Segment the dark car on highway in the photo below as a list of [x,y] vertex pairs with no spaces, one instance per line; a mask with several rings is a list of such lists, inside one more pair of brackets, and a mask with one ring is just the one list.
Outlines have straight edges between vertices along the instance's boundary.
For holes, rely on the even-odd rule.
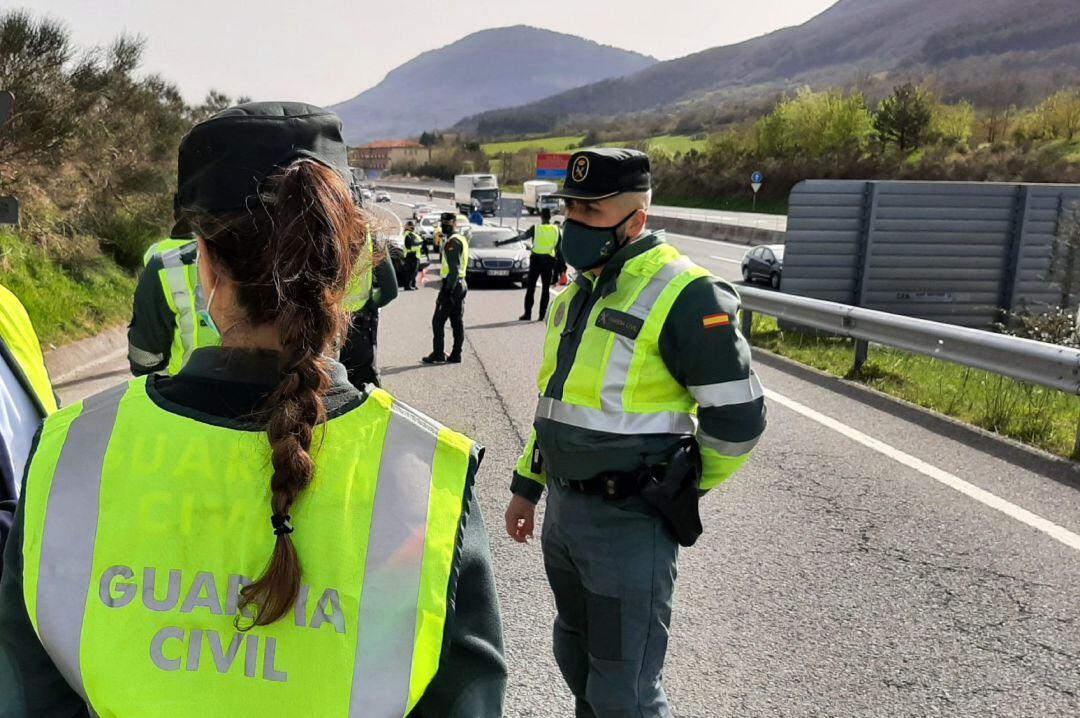
[[742,262],[742,275],[745,281],[749,282],[762,279],[775,289],[779,289],[782,278],[785,245],[763,245],[750,249],[744,256]]
[[510,228],[495,226],[474,226],[469,237],[469,263],[467,267],[467,281],[471,284],[479,280],[488,281],[496,280],[524,283],[528,277],[530,252],[528,246],[523,242],[516,239],[518,233]]

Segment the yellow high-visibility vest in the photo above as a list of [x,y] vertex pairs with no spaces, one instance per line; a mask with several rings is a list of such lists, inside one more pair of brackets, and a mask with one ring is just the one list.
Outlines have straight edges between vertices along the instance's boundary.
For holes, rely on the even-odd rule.
[[[197,348],[220,345],[220,335],[199,316],[206,310],[206,301],[199,278],[196,261],[185,262],[185,255],[194,251],[195,239],[167,239],[153,245],[144,258],[147,264],[155,255],[161,257],[162,267],[159,271],[159,277],[167,304],[175,316],[175,329],[166,372],[173,376],[180,371]],[[147,358],[147,364],[154,365],[152,358]],[[142,351],[129,346],[129,351]]]
[[56,400],[45,364],[41,347],[26,309],[15,295],[5,287],[0,286],[0,336],[8,353],[17,366],[10,368],[21,373],[26,382],[25,389],[40,407],[43,416],[57,411]]
[[384,391],[374,390],[363,403],[319,426],[312,453],[316,466],[314,482],[290,509],[303,572],[301,595],[290,614],[271,625],[241,632],[236,629],[239,588],[261,572],[276,543],[268,518],[270,447],[265,434],[201,422],[163,409],[148,394],[146,376],[57,412],[46,421],[28,471],[23,552],[24,601],[35,630],[55,666],[96,715],[201,717],[243,714],[402,718],[418,703],[439,667],[474,443],[399,403]]
[[[445,240],[448,242],[455,239],[461,243],[462,249],[459,265],[459,274],[460,278],[465,278],[466,276],[469,259],[469,244],[467,239],[463,234],[455,233]],[[450,269],[445,257],[445,247],[444,249],[444,256],[442,264],[440,268],[440,275],[443,279],[449,276]]]
[[541,224],[534,227],[532,254],[544,255],[555,257],[559,238],[559,229],[553,225],[547,224]]

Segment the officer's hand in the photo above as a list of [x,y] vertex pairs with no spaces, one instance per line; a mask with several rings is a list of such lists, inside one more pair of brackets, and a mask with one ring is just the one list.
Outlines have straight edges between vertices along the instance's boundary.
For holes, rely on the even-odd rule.
[[510,501],[505,515],[507,534],[518,543],[527,543],[533,536],[536,504],[518,495],[514,495]]

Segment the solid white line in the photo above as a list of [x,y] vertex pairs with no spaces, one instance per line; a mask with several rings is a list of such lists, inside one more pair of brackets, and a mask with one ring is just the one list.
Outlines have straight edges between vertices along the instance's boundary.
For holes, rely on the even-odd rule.
[[722,261],[734,264],[739,264],[740,266],[743,260],[734,259],[712,255],[711,258],[713,259]]
[[1075,550],[1080,551],[1080,535],[1073,532],[932,465],[836,420],[822,414],[794,400],[766,388],[766,397],[852,440],[884,455],[977,501],[1041,532]]

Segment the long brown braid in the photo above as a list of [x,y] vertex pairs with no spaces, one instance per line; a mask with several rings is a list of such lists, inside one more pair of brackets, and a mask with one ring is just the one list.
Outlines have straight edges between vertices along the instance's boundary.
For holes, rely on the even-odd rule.
[[343,179],[336,171],[310,160],[298,160],[268,179],[261,194],[261,206],[252,211],[220,217],[195,216],[191,217],[215,262],[236,285],[237,300],[251,326],[273,324],[278,331],[283,359],[281,381],[262,407],[272,456],[271,505],[276,545],[262,576],[241,590],[240,609],[253,617],[253,625],[270,625],[287,614],[296,602],[301,587],[302,565],[291,537],[290,509],[314,478],[315,464],[311,451],[315,428],[327,418],[323,400],[331,382],[324,355],[341,340],[348,321],[341,305],[357,263],[370,260],[370,252],[363,252],[369,227]]

